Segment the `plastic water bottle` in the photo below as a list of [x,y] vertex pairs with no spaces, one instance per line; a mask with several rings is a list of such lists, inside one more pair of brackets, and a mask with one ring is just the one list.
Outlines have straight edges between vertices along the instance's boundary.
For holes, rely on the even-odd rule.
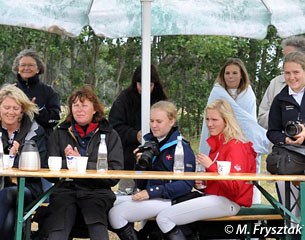
[[107,152],[107,148],[105,140],[105,134],[101,134],[100,137],[100,143],[98,151],[97,166],[97,171],[100,172],[104,172],[108,170]]
[[[196,172],[204,172],[206,171],[204,166],[198,162],[196,164]],[[206,188],[207,182],[204,180],[203,179],[201,184],[196,186],[197,189],[202,189]]]
[[2,132],[0,132],[0,170],[1,172],[4,168],[3,155],[4,154],[3,151],[4,151],[3,148],[2,136]]
[[182,143],[182,136],[178,136],[177,139],[178,142],[176,146],[174,158],[174,173],[180,173],[184,172],[184,153]]

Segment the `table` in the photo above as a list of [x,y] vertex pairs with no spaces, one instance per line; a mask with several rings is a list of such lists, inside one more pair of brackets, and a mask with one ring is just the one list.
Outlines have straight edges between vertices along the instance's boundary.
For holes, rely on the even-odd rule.
[[[191,172],[179,173],[167,172],[145,171],[110,170],[104,173],[99,173],[95,170],[87,170],[85,174],[80,174],[76,172],[64,169],[60,171],[56,172],[46,169],[42,169],[38,171],[25,171],[17,169],[8,169],[0,172],[0,176],[18,177],[19,179],[18,202],[16,232],[16,240],[22,240],[22,227],[23,223],[37,208],[55,189],[63,180],[70,178],[93,178],[100,179],[104,178],[121,179],[153,179],[176,180],[182,179],[187,180],[244,180],[253,182],[273,206],[282,210],[290,217],[294,218],[290,211],[279,203],[266,191],[258,184],[258,181],[283,181],[287,182],[294,181],[301,181],[300,187],[301,189],[301,206],[305,206],[305,175],[275,175],[260,173],[233,173],[229,175],[219,175],[218,173],[202,172]],[[41,177],[48,178],[52,177],[61,179],[61,182],[59,182],[51,188],[39,199],[37,199],[35,203],[26,215],[23,216],[24,208],[24,204],[23,199],[24,195],[25,179],[28,177]],[[297,220],[303,227],[305,222],[305,209],[302,208],[301,213],[301,221]],[[302,240],[305,240],[305,230],[302,229]]]

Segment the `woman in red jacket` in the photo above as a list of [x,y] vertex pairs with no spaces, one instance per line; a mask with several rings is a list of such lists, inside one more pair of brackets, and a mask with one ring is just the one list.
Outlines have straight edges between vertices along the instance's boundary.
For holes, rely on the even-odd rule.
[[[252,206],[253,186],[246,181],[239,181],[235,180],[227,181],[222,180],[212,181],[207,181],[207,186],[203,191],[203,196],[174,205],[160,212],[157,217],[157,222],[163,233],[166,233],[170,240],[182,240],[187,239],[177,225],[182,225],[204,219],[214,218],[235,215],[239,212],[241,206]],[[207,172],[217,172],[217,160],[227,161],[231,161],[231,173],[256,173],[255,161],[256,155],[253,149],[252,144],[246,140],[238,124],[231,106],[227,101],[218,99],[210,104],[206,108],[206,122],[210,136],[207,141],[211,149],[208,156],[199,152],[197,159],[206,169]],[[196,181],[195,185],[199,186],[202,181]]]

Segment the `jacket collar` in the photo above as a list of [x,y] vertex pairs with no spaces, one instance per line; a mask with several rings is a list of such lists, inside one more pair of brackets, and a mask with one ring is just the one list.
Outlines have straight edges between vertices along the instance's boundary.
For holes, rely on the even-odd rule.
[[22,79],[22,78],[18,72],[17,77],[17,79],[20,84],[24,86],[30,86],[38,84],[40,80],[39,77],[39,75],[37,74],[27,80]]

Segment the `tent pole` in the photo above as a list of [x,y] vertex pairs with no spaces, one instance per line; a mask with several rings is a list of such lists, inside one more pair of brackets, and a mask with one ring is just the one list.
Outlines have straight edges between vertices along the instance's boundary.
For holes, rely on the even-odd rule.
[[[150,89],[151,67],[150,69],[151,61],[151,6],[151,2],[154,0],[141,0],[142,10],[142,49],[141,82],[142,87],[141,102],[141,124],[142,136],[149,132],[150,130],[149,124],[150,120]],[[142,137],[142,142],[144,141]]]

